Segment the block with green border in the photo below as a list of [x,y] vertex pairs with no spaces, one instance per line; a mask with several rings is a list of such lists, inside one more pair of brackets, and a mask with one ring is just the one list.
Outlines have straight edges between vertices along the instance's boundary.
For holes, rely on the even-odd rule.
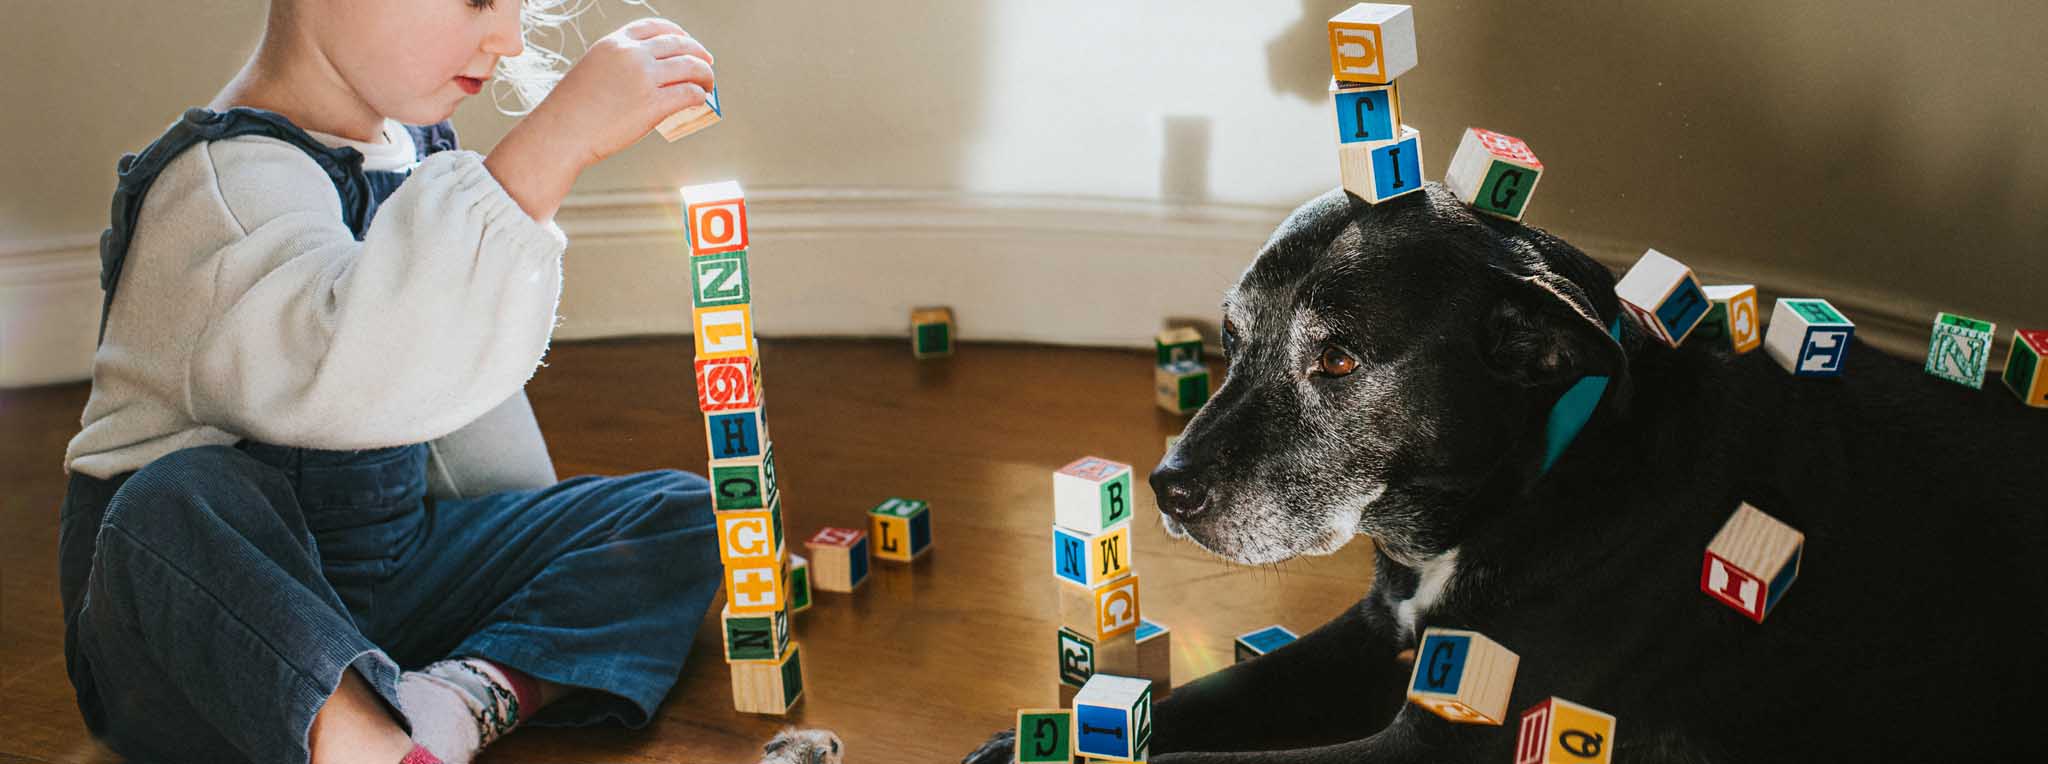
[[747,254],[745,250],[692,257],[689,262],[694,308],[747,304],[751,301]]
[[1018,710],[1015,744],[1016,761],[1020,764],[1071,764],[1071,711],[1058,708],[1026,708]]
[[779,609],[769,613],[749,614],[734,614],[728,605],[721,613],[726,661],[753,660],[776,660],[789,648],[790,640],[789,609]]

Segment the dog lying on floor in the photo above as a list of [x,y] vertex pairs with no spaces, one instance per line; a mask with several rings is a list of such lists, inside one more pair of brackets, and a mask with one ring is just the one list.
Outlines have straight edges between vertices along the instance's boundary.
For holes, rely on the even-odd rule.
[[[1334,551],[1362,533],[1375,542],[1374,582],[1364,600],[1290,646],[1179,687],[1155,707],[1150,751],[1156,764],[1515,762],[1519,712],[1555,695],[1617,716],[1614,734],[1580,751],[1619,762],[2048,761],[2048,571],[2048,412],[2029,411],[2002,390],[1969,391],[1858,343],[1838,379],[1793,378],[1760,351],[1738,356],[1697,343],[1668,349],[1621,311],[1611,273],[1568,244],[1535,228],[1474,214],[1437,185],[1374,207],[1338,191],[1305,203],[1283,223],[1224,301],[1225,381],[1150,478],[1168,532],[1248,566]],[[1403,699],[1418,638],[1428,626],[1476,630],[1521,656],[1504,726],[1453,724]],[[1743,501],[1805,533],[1805,557],[1796,582],[1761,625],[1699,591],[1705,545]],[[1580,378],[1598,375],[1611,380],[1583,429],[1550,459],[1553,404]],[[971,764],[1011,760],[1007,732],[967,758]]]

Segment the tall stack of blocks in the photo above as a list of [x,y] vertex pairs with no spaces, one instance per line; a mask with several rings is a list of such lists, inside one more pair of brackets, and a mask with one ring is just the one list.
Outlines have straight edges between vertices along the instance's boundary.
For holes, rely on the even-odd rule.
[[1103,672],[1132,676],[1140,671],[1136,632],[1140,623],[1139,580],[1134,570],[1130,540],[1130,519],[1134,516],[1131,466],[1093,456],[1080,458],[1053,473],[1055,523],[1052,529],[1054,571],[1057,582],[1061,626],[1058,635],[1061,699],[1064,705],[1092,676]]
[[706,425],[709,466],[727,602],[721,615],[726,657],[730,665],[736,710],[782,715],[798,701],[804,688],[799,648],[789,637],[789,593],[781,505],[759,371],[758,347],[753,335],[745,197],[739,183],[729,181],[681,188],[690,259],[697,392]]
[[1191,327],[1181,327],[1162,331],[1155,338],[1155,402],[1163,409],[1174,414],[1185,414],[1198,409],[1207,402],[1210,392],[1210,375],[1204,360],[1204,347],[1199,332]]
[[1330,93],[1338,136],[1339,162],[1343,189],[1374,205],[1424,188],[1418,131],[1402,123],[1399,87],[1395,80],[1417,65],[1417,49],[1412,8],[1406,5],[1360,3],[1331,18],[1327,24],[1332,73]]

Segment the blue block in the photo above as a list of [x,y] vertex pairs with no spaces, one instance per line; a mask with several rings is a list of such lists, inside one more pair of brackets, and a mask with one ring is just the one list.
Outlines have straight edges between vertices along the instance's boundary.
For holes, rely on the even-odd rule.
[[1377,196],[1383,199],[1412,191],[1420,187],[1422,183],[1418,134],[1370,151],[1370,162],[1373,173],[1373,181]]
[[1105,758],[1124,759],[1131,755],[1130,738],[1127,713],[1122,709],[1098,706],[1076,705],[1075,710],[1075,747],[1077,753]]
[[1398,126],[1389,96],[1391,91],[1382,89],[1361,89],[1357,90],[1339,90],[1333,94],[1333,104],[1336,111],[1339,142],[1346,143],[1393,140],[1398,137]]
[[1711,304],[1696,279],[1688,275],[1657,308],[1656,314],[1669,336],[1675,339],[1685,337],[1705,316]]
[[1461,685],[1465,664],[1470,652],[1470,638],[1466,636],[1437,634],[1427,636],[1418,650],[1416,660],[1422,663],[1416,674],[1412,690],[1419,692],[1456,695]]
[[1080,536],[1055,527],[1053,536],[1054,546],[1055,572],[1059,578],[1084,586],[1088,584],[1085,540]]
[[762,444],[759,428],[759,418],[754,410],[725,413],[714,413],[705,415],[711,458],[715,460],[756,457],[762,454]]
[[856,586],[863,581],[868,573],[869,559],[869,540],[864,537],[849,550],[849,578],[851,586]]

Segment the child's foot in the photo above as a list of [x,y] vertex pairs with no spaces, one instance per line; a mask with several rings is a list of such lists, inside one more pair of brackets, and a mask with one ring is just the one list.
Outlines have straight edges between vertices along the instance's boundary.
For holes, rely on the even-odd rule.
[[468,764],[481,749],[515,728],[522,718],[521,708],[537,708],[539,692],[533,678],[478,658],[445,660],[402,675],[397,688],[399,704],[411,724],[413,740],[447,764]]
[[832,732],[820,729],[800,730],[792,727],[782,730],[764,746],[764,757],[760,764],[843,764],[843,747],[839,738]]

